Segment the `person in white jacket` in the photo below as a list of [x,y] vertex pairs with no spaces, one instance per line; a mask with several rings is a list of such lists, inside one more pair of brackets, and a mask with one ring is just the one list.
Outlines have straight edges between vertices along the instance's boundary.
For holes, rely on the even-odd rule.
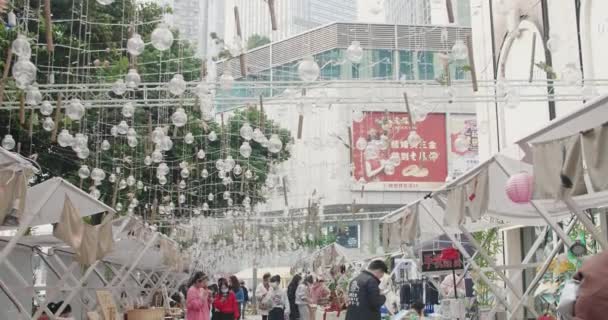
[[271,301],[267,297],[270,290],[270,283],[271,273],[267,273],[263,275],[263,281],[257,287],[255,293],[258,312],[262,315],[262,320],[268,320],[268,316],[271,306],[267,303],[263,303]]
[[312,303],[311,296],[310,287],[314,281],[313,275],[307,275],[301,282],[297,288],[296,292],[295,303],[297,305],[300,316],[299,320],[312,320],[311,314],[310,305]]
[[271,289],[268,293],[272,308],[271,306],[268,316],[268,320],[286,320],[289,318],[290,310],[290,306],[286,291],[279,286],[281,280],[279,275],[275,275],[270,278],[270,285]]

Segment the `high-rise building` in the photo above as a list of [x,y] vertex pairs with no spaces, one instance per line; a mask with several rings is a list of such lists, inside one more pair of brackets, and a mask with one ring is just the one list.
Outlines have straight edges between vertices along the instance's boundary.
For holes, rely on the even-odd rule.
[[[310,29],[334,22],[351,22],[357,19],[357,6],[356,1],[348,0],[283,0],[275,2],[275,11],[278,31],[272,32],[271,25],[270,11],[267,3],[263,1],[239,0],[226,0],[226,10],[232,11],[236,5],[239,9],[242,34],[244,41],[254,34],[270,37],[274,41],[281,40]],[[227,14],[225,26],[227,41],[231,41],[236,33],[234,14]]]
[[170,5],[173,9],[173,14],[171,18],[173,26],[179,30],[180,38],[189,41],[196,47],[198,55],[202,57],[206,55],[210,38],[210,34],[213,33],[220,37],[224,37],[225,5],[224,0],[173,0]]
[[[386,23],[394,24],[417,25],[427,25],[431,24],[440,25],[447,24],[447,10],[445,1],[429,0],[384,0],[384,4]],[[471,16],[470,18],[470,0],[452,0],[452,4],[455,18],[455,23],[460,26],[470,27]]]

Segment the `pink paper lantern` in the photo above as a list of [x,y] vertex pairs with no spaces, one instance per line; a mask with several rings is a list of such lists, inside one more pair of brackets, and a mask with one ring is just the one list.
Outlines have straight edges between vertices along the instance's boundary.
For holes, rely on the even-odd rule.
[[506,184],[505,190],[507,195],[509,199],[515,203],[520,204],[525,204],[530,202],[532,198],[533,188],[533,176],[526,172],[522,172],[511,176],[508,180]]

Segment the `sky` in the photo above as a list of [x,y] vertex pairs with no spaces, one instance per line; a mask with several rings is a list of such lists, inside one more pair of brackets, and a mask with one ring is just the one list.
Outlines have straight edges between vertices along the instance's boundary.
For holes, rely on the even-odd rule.
[[375,0],[358,0],[358,20],[362,22],[384,22],[384,10],[376,15],[371,13],[373,7],[379,2],[381,3],[383,1]]

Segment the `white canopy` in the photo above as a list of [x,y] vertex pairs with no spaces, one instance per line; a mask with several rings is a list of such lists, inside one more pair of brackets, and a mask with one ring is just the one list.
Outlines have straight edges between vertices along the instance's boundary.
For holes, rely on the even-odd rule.
[[22,170],[26,170],[26,175],[30,176],[37,171],[30,161],[26,159],[20,155],[9,151],[1,147],[0,148],[0,169],[6,168],[18,171]]
[[82,217],[90,216],[102,212],[115,213],[115,210],[94,198],[79,188],[61,178],[55,177],[29,188],[27,194],[28,200],[26,204],[24,216],[31,215],[35,216],[30,226],[57,223],[60,219],[66,194],[69,197],[76,209],[78,209]]

